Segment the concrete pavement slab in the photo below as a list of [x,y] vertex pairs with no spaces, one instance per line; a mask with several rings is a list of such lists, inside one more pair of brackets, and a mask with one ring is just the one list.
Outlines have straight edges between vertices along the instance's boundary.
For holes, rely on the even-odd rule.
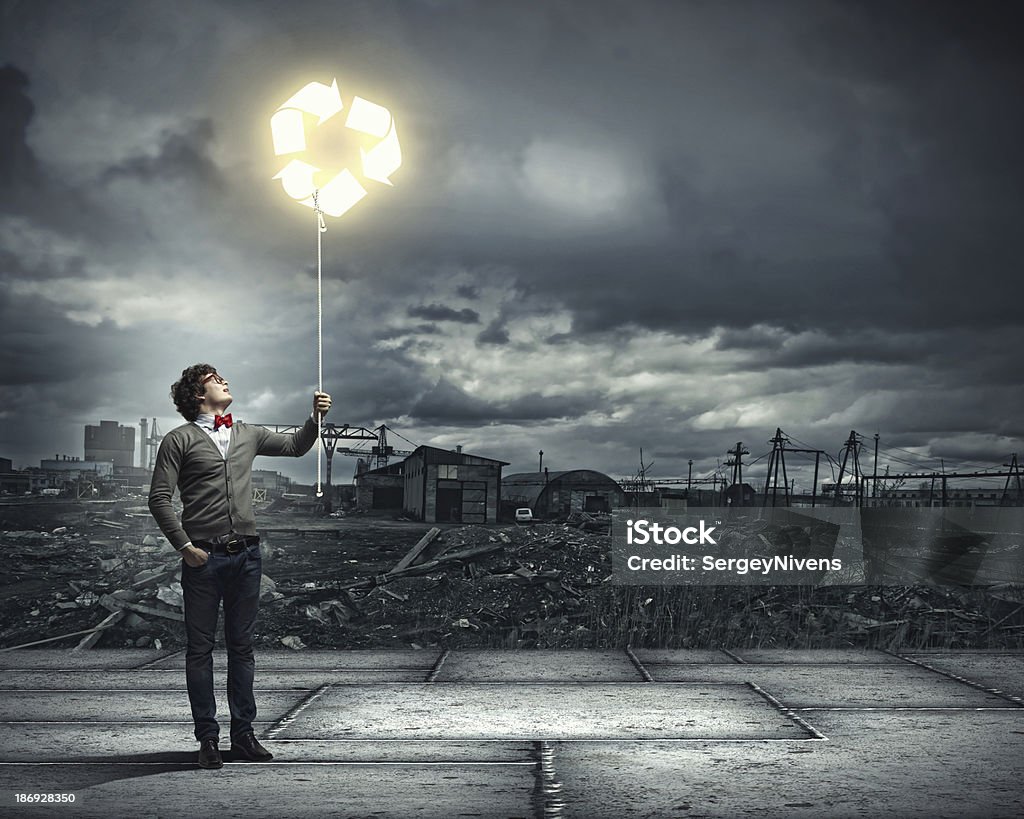
[[[399,676],[425,680],[441,653],[405,652],[431,661],[407,667],[395,652],[321,652],[306,665],[289,664],[308,652],[270,652],[278,671],[258,661],[257,683],[286,686],[259,693],[257,733],[277,757],[265,766],[232,762],[219,771],[198,771],[183,672],[164,652],[161,668],[135,666],[144,651],[85,653],[92,664],[106,653],[114,664],[107,674],[62,663],[68,651],[33,652],[25,670],[0,670],[0,708],[43,720],[0,725],[0,813],[30,816],[306,815],[627,817],[696,816],[818,817],[822,816],[1005,817],[1024,815],[1024,787],[1018,769],[1024,742],[1024,709],[937,671],[980,683],[1020,679],[1024,652],[922,652],[907,656],[935,670],[889,655],[873,663],[874,652],[769,652],[740,664],[721,651],[694,663],[695,653],[635,651],[649,659],[649,673],[689,682],[564,682],[552,670],[560,667],[601,676],[601,654],[608,654],[615,675],[626,652],[452,652],[453,670],[477,671],[516,679],[514,660],[526,658],[518,676],[536,675],[528,682],[394,682]],[[69,792],[80,794],[74,811],[14,804],[14,792]],[[744,682],[758,685],[820,731],[820,740]],[[136,723],[88,721],[127,705]],[[335,672],[337,655],[356,654],[355,667]],[[159,691],[133,686],[128,693],[109,686],[149,680]],[[289,688],[300,680],[332,682],[307,701],[321,686]],[[77,692],[58,690],[68,678],[84,683]],[[228,715],[220,674],[218,714]]]
[[553,743],[547,777],[559,787],[550,791],[549,804],[561,816],[591,819],[672,816],[789,818],[902,817],[909,819],[997,819],[1024,816],[1024,788],[1018,766],[1024,747],[1024,709],[1016,712],[830,712],[815,717],[815,723],[828,737],[828,741],[803,743]]
[[421,685],[401,684],[330,689],[275,735],[281,738],[320,738],[497,739],[525,740],[546,738],[579,739],[682,738],[759,738],[806,739],[812,736],[746,685],[703,685],[591,683],[577,684],[543,683],[433,683]]
[[[86,670],[16,671],[0,671],[0,692],[7,690],[185,690],[185,675],[183,669],[144,670],[107,672]],[[258,668],[254,684],[255,690],[315,689],[327,683],[350,684],[362,683],[370,685],[382,682],[423,682],[428,670],[372,669],[360,669],[347,671],[317,670],[277,671]],[[226,684],[226,670],[216,670],[214,676],[214,688],[224,688]]]
[[882,651],[874,650],[840,649],[735,649],[732,653],[745,663],[790,664],[898,664],[902,661],[897,657]]
[[[178,724],[114,725],[99,726],[86,723],[62,724],[31,724],[5,727],[0,743],[0,762],[39,763],[93,762],[114,763],[173,763],[187,766],[195,764],[198,745],[194,738],[191,721]],[[528,762],[535,759],[534,743],[527,741],[428,742],[404,740],[285,740],[264,738],[260,741],[273,753],[278,762],[508,762]],[[256,725],[256,734],[260,736],[274,723],[262,722]],[[221,749],[227,753],[230,742],[223,727]]]
[[168,657],[173,656],[172,652],[141,649],[94,649],[81,651],[45,649],[21,649],[13,651],[0,652],[0,669],[92,668],[99,669],[124,668],[133,668]]
[[[160,721],[168,722],[191,721],[191,712],[186,691],[147,691],[134,693],[97,691],[73,692],[6,691],[0,698],[0,722],[67,722],[111,722],[122,723]],[[262,720],[275,720],[280,718],[305,697],[307,692],[299,691],[268,691],[257,696],[258,717]],[[226,724],[229,713],[225,691],[221,688],[217,693],[217,715]]]
[[1020,700],[1024,699],[1024,654],[999,654],[962,652],[954,654],[907,654],[906,657],[940,671],[955,675],[987,688],[999,690],[1005,694]]
[[633,653],[642,663],[717,664],[734,664],[738,661],[725,651],[718,649],[655,649],[633,648]]
[[908,652],[915,655],[959,655],[963,654],[976,655],[1005,656],[1024,656],[1024,649],[1002,648],[980,648],[960,649],[938,648],[920,648]]
[[1013,707],[1012,703],[1002,698],[909,663],[879,665],[855,664],[820,665],[766,664],[697,666],[691,665],[651,665],[648,669],[656,682],[672,681],[704,684],[751,682],[765,690],[789,708],[832,708],[905,707],[960,708]]
[[[278,669],[282,670],[311,669],[360,670],[365,669],[431,669],[442,652],[419,650],[266,650],[256,649],[255,654],[257,669]],[[158,668],[185,668],[185,653],[181,652],[170,656],[152,666]],[[226,652],[215,650],[214,655],[215,668],[226,668]]]
[[[34,723],[4,726],[0,746],[0,763],[30,763],[35,764],[96,762],[111,763],[131,762],[138,763],[170,763],[187,765],[195,763],[198,744],[194,736],[192,722],[187,713],[179,722],[141,723],[136,724],[81,722],[52,724]],[[275,724],[269,721],[258,721],[253,725],[257,736]],[[222,725],[222,750],[228,747],[227,727]]]
[[643,682],[643,677],[624,651],[492,650],[472,651],[453,651],[445,660],[435,677],[436,681],[580,681]]
[[[489,817],[534,817],[535,766],[512,763],[458,764],[279,764],[275,762],[256,764],[226,764],[222,769],[210,771],[170,764],[0,766],[0,789],[3,810],[19,817],[151,817],[209,816],[222,817],[356,817],[383,816],[413,819],[450,819],[455,815]],[[30,806],[14,802],[14,792],[71,792],[78,796],[72,811],[61,812],[61,806]]]

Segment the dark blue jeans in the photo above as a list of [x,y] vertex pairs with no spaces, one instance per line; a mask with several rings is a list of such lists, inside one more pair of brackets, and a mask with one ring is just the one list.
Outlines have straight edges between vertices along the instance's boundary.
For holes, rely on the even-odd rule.
[[213,651],[220,604],[223,599],[225,641],[227,652],[227,693],[231,719],[230,737],[234,738],[251,730],[257,712],[253,691],[254,669],[253,638],[259,604],[261,573],[261,557],[259,544],[247,547],[237,554],[211,553],[208,562],[202,567],[194,568],[183,562],[181,579],[187,640],[186,663],[186,681],[197,741],[219,736],[213,678]]

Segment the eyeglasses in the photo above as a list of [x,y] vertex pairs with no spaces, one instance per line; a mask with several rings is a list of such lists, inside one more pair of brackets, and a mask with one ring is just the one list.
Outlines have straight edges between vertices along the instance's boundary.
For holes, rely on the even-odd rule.
[[207,383],[211,380],[218,384],[225,385],[229,382],[216,373],[210,373],[202,379],[201,384],[205,385]]

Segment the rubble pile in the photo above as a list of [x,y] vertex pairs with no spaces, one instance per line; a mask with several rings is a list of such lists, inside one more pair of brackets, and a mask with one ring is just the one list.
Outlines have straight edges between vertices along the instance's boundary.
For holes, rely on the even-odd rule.
[[123,537],[93,539],[73,526],[60,526],[50,532],[12,531],[0,533],[0,543],[7,557],[8,586],[4,590],[7,606],[0,633],[0,644],[5,647],[38,641],[46,642],[61,635],[82,637],[78,640],[57,643],[63,645],[78,643],[84,648],[96,644],[104,635],[100,632],[119,624],[123,634],[132,634],[131,645],[161,647],[165,641],[175,642],[183,620],[180,584],[177,580],[179,560],[164,539],[150,534],[135,539],[130,534],[130,527],[110,527],[100,524],[100,529],[121,532]]
[[[620,586],[613,584],[608,520],[604,516],[575,515],[564,522],[518,526],[462,526],[428,530],[414,522],[337,521],[323,538],[300,532],[263,537],[264,571],[257,643],[262,648],[499,647],[509,648],[657,646],[670,647],[878,647],[892,650],[931,647],[1020,648],[1024,643],[1024,589],[1019,586],[977,587],[901,586]],[[183,648],[185,643],[179,559],[143,510],[112,507],[77,521],[41,530],[26,528],[0,532],[6,563],[0,631],[0,649],[26,645]]]
[[569,638],[588,643],[600,638],[587,623],[593,618],[587,608],[589,595],[610,590],[611,570],[607,534],[596,535],[570,525],[539,524],[525,528],[468,526],[449,530],[438,537],[433,557],[399,570],[355,583],[327,580],[290,588],[280,604],[291,612],[288,622],[294,636],[305,645],[320,647],[337,644],[333,629],[349,630],[353,635],[350,645],[362,647],[396,643],[416,646],[451,645],[504,645],[516,647],[562,644]]
[[415,646],[479,646],[512,648],[642,646],[681,647],[867,647],[892,649],[911,647],[1020,647],[1024,641],[1024,587],[1009,585],[985,588],[833,586],[704,586],[618,586],[611,584],[610,541],[605,522],[589,517],[564,523],[500,529],[470,526],[445,531],[432,561],[383,575],[358,583],[324,580],[287,588],[289,638],[315,648],[338,645],[338,631],[350,635],[345,645],[364,647],[400,644]]

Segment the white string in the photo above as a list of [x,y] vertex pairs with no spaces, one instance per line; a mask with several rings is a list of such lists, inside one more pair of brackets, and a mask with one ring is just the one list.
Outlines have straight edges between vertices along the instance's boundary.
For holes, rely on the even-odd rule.
[[[313,194],[314,209],[317,217],[317,342],[318,364],[318,392],[323,393],[323,385],[322,362],[323,358],[322,343],[322,233],[326,232],[326,226],[323,215],[318,203],[318,189]],[[322,488],[321,479],[323,455],[322,434],[322,414],[314,410],[317,420],[317,472],[316,497],[322,497],[324,493]]]

